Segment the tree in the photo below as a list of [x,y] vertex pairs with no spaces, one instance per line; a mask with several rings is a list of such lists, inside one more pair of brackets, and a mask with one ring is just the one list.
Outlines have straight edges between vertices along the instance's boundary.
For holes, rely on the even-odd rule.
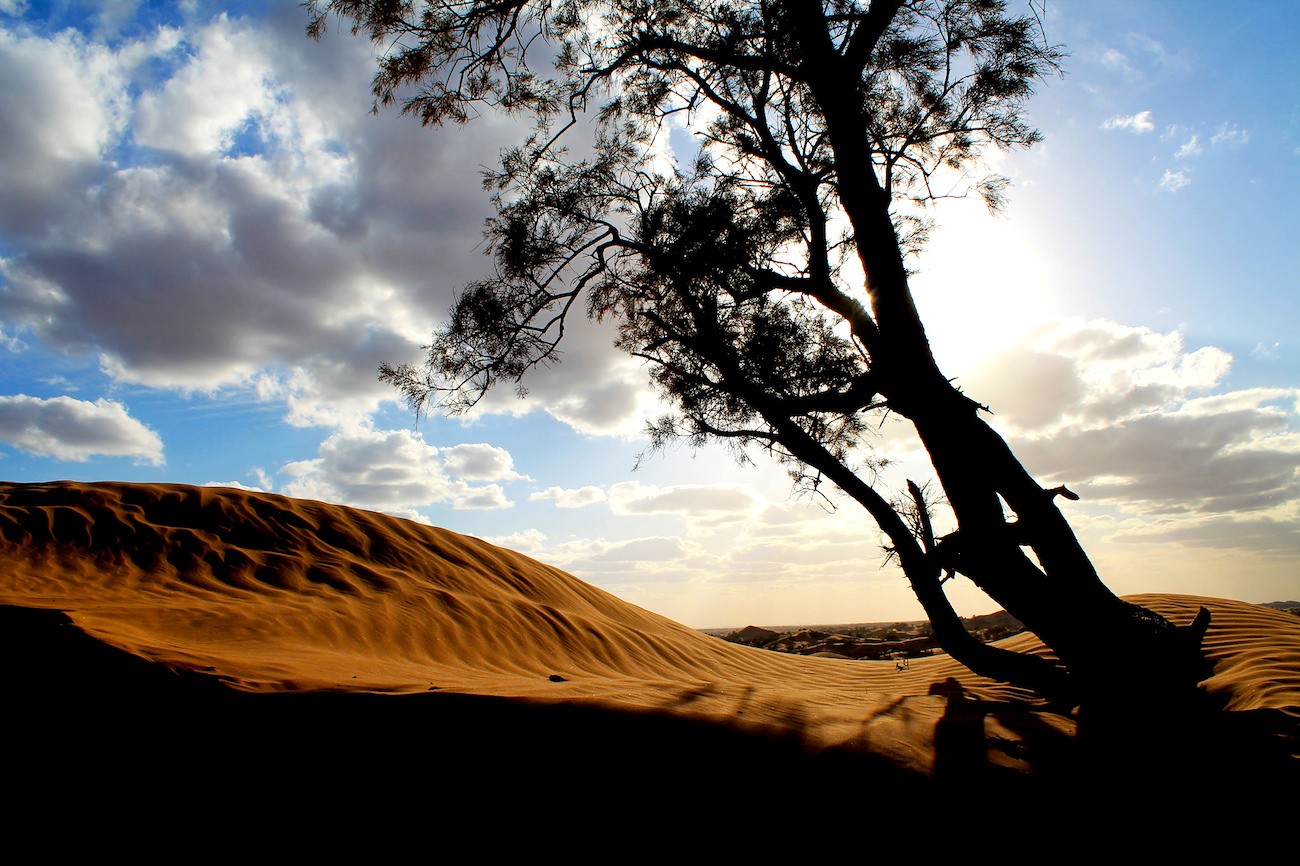
[[[644,361],[676,412],[650,425],[653,446],[675,439],[727,441],[741,456],[757,448],[775,454],[803,484],[833,483],[874,517],[947,652],[980,674],[1023,685],[1070,705],[1127,693],[1185,691],[1196,682],[1207,611],[1184,629],[1106,589],[1055,502],[1077,497],[1063,486],[1048,491],[1033,480],[981,414],[985,408],[950,382],[937,367],[909,289],[907,257],[918,251],[930,226],[924,211],[959,177],[994,210],[1001,207],[1005,178],[976,175],[984,148],[1025,148],[1041,139],[1022,114],[1035,85],[1058,71],[1063,53],[1045,40],[1036,15],[1009,16],[1002,0],[309,0],[309,34],[319,36],[333,12],[385,48],[372,86],[377,107],[396,103],[427,125],[467,122],[485,108],[529,117],[533,133],[485,177],[497,210],[486,228],[496,272],[465,288],[422,365],[382,366],[380,373],[416,407],[465,411],[500,382],[519,383],[531,369],[555,362],[571,314],[616,322],[618,347]],[[863,433],[885,411],[910,421],[927,450],[956,530],[937,537],[932,517],[937,504],[915,483],[895,502],[877,487]],[[964,574],[1044,640],[1057,661],[985,645],[968,635],[944,593],[943,582]],[[702,130],[700,152],[690,166],[667,165],[654,144],[677,113]],[[590,130],[593,140],[581,154],[565,144],[575,131]]]

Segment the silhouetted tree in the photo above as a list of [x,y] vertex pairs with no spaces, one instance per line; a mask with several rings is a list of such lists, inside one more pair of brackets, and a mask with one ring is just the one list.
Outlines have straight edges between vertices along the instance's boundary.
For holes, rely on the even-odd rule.
[[[1057,72],[1063,54],[1044,39],[1036,16],[1012,17],[1000,0],[358,0],[311,0],[309,33],[318,36],[333,12],[384,47],[373,86],[377,107],[394,103],[427,125],[470,121],[482,107],[529,116],[533,133],[485,179],[497,209],[487,228],[496,273],[465,288],[422,366],[383,366],[381,372],[418,410],[434,403],[454,412],[470,408],[491,388],[554,361],[570,314],[616,321],[619,348],[644,361],[677,412],[651,424],[652,446],[683,437],[695,444],[714,439],[771,452],[803,483],[831,481],[875,518],[946,650],[973,670],[1073,704],[1114,691],[1186,689],[1194,682],[1207,613],[1192,628],[1178,629],[1153,612],[1122,601],[1105,587],[1054,501],[1075,494],[1038,485],[981,416],[981,405],[952,385],[936,365],[910,292],[906,259],[923,242],[929,223],[918,215],[958,178],[997,210],[1007,180],[974,176],[984,147],[1024,148],[1041,139],[1021,112],[1036,83]],[[921,486],[894,502],[878,489],[863,435],[873,417],[885,411],[910,421],[928,452],[957,529],[937,538]],[[985,645],[968,634],[944,594],[943,580],[964,574],[1046,641],[1060,661]],[[683,115],[700,130],[701,150],[690,166],[670,165],[657,147],[674,115]],[[593,134],[579,155],[564,144],[575,127]]]

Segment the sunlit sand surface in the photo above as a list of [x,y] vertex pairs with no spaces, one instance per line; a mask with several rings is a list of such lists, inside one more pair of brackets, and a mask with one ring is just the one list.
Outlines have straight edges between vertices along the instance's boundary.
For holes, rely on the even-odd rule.
[[[0,604],[64,612],[74,625],[142,670],[175,671],[173,679],[211,692],[424,695],[371,699],[365,707],[401,708],[413,726],[434,722],[445,737],[463,708],[467,738],[487,720],[520,718],[520,736],[553,722],[555,731],[639,723],[636,736],[673,737],[675,755],[695,740],[723,750],[737,743],[778,744],[782,755],[858,757],[911,778],[1029,779],[1080,770],[1078,714],[1048,707],[1027,692],[975,676],[946,656],[912,660],[904,671],[893,662],[792,656],[725,643],[637,607],[554,568],[477,539],[379,514],[267,494],[187,486],[62,483],[0,485]],[[1164,595],[1132,597],[1181,625],[1204,604],[1214,616],[1204,646],[1214,670],[1202,687],[1220,715],[1271,744],[1243,758],[1293,769],[1300,707],[1300,617],[1236,601]],[[23,681],[48,696],[72,695],[91,687],[111,694],[113,683],[87,683],[75,649],[60,663],[10,658],[10,663],[39,671]],[[1016,650],[1045,652],[1032,633],[1001,641]],[[620,760],[634,760],[640,744],[619,735]],[[253,695],[239,707],[284,706],[283,699]],[[365,719],[353,702],[347,718]],[[581,750],[581,737],[563,748]],[[587,767],[606,760],[587,755]]]

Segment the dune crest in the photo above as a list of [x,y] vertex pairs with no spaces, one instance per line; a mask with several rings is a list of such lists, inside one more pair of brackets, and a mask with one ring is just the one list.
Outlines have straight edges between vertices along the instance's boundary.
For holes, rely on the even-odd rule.
[[[1052,711],[1020,690],[975,676],[945,656],[915,661],[903,672],[892,663],[789,656],[722,642],[620,600],[564,572],[477,539],[370,512],[242,490],[163,485],[56,483],[0,485],[0,604],[65,611],[83,631],[114,647],[170,667],[215,675],[237,690],[260,692],[451,692],[663,714],[798,739],[810,751],[831,747],[870,752],[926,773],[938,772],[954,721],[974,736],[983,760],[1010,770],[1032,771],[1037,748],[1053,748],[1077,728],[1074,716]],[[1182,624],[1204,603],[1214,616],[1205,644],[1216,671],[1204,686],[1232,711],[1271,710],[1300,717],[1300,618],[1241,602],[1152,595],[1134,599]],[[1022,634],[1005,642],[1019,650],[1044,651],[1032,634]]]

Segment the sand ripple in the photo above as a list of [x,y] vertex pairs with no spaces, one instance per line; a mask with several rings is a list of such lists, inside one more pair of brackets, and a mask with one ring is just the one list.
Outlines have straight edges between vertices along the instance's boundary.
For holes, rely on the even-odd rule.
[[[945,657],[916,661],[900,672],[893,663],[794,657],[727,644],[621,600],[554,568],[471,537],[369,512],[241,490],[162,485],[56,483],[0,485],[0,603],[66,611],[79,627],[108,644],[172,667],[216,674],[237,689],[249,691],[362,691],[404,693],[438,690],[665,712],[749,729],[795,731],[812,748],[870,749],[904,764],[933,768],[943,757],[935,742],[936,727],[959,708],[984,737],[990,762],[1024,769],[1033,758],[1025,743],[1071,734],[1075,718],[1051,712],[1021,691],[979,678]],[[1135,598],[1178,622],[1189,622],[1203,603],[1215,616],[1205,643],[1216,673],[1205,685],[1232,709],[1300,712],[1300,618],[1241,602],[1155,595]],[[1016,649],[1041,649],[1031,634],[1009,639]]]

